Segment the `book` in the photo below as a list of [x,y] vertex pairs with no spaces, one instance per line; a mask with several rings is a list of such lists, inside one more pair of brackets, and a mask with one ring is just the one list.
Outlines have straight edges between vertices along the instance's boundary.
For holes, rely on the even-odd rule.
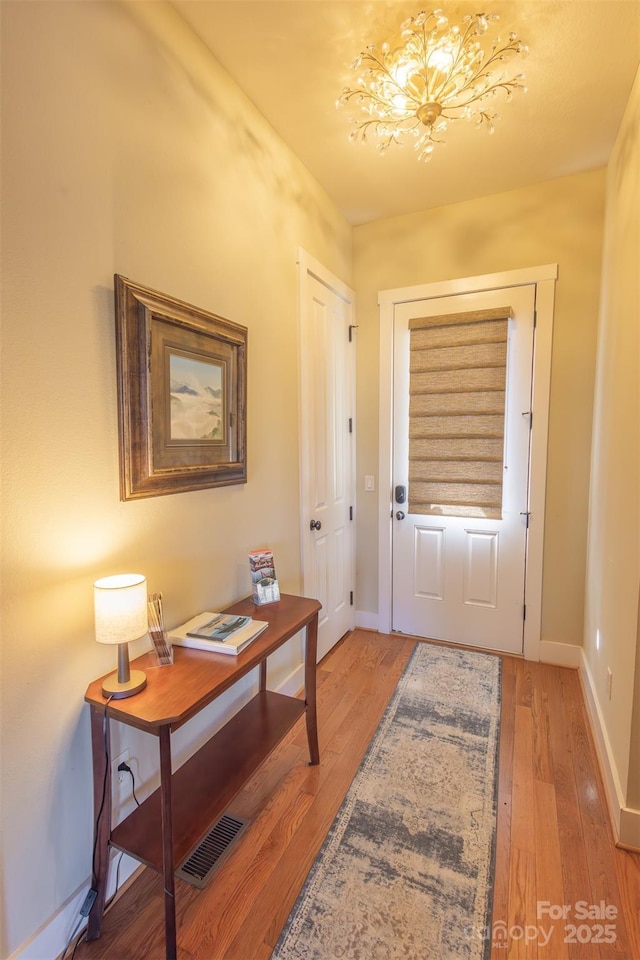
[[268,626],[267,622],[247,617],[242,617],[211,612],[204,612],[170,631],[169,636],[173,644],[232,655],[237,654],[249,644]]
[[250,552],[249,557],[252,585],[252,594],[253,602],[259,605],[279,601],[280,597],[279,586],[276,576],[274,559],[272,552],[269,548]]

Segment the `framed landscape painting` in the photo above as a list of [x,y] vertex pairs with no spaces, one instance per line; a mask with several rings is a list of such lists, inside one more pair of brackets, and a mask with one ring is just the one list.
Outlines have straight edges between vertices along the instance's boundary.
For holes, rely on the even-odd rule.
[[116,275],[115,287],[120,457],[120,499],[127,500],[246,482],[246,370],[247,328]]

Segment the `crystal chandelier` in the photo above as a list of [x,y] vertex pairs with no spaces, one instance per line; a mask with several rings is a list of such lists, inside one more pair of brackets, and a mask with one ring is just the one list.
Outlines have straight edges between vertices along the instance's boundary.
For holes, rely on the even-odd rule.
[[366,140],[368,133],[373,132],[379,140],[378,150],[384,153],[391,143],[401,143],[405,136],[412,137],[420,160],[430,160],[435,143],[439,143],[450,122],[461,119],[472,120],[493,132],[493,122],[498,116],[489,109],[489,101],[502,90],[509,100],[514,89],[526,90],[522,73],[508,79],[502,65],[516,55],[526,55],[528,47],[511,32],[505,42],[498,36],[490,44],[487,35],[490,23],[499,19],[497,14],[478,14],[465,16],[461,26],[451,25],[441,9],[428,13],[423,12],[402,22],[400,38],[379,45],[370,44],[351,66],[359,74],[354,88],[344,88],[337,105],[357,103],[366,119],[350,118],[356,126],[349,138]]

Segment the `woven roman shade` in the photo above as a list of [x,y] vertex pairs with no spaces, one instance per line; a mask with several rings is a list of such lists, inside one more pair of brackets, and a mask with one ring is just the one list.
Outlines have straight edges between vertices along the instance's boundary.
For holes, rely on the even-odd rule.
[[413,514],[437,514],[451,516],[501,518],[506,382],[507,330],[512,308],[506,307],[410,320],[409,493],[409,512]]

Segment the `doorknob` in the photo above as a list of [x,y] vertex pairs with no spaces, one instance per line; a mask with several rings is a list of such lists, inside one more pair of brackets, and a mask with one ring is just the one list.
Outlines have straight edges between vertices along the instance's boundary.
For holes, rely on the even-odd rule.
[[405,519],[405,514],[402,510],[398,510],[396,513],[396,519],[401,520]]
[[310,522],[310,530],[320,530],[322,525],[321,521],[312,519]]

